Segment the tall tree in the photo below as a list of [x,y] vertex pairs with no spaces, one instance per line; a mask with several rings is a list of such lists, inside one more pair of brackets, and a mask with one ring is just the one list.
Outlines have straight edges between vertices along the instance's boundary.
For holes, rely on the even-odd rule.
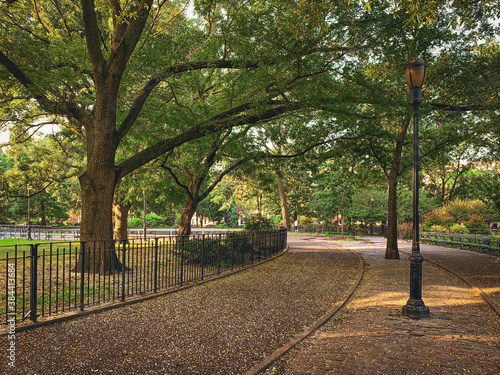
[[[113,234],[112,223],[113,194],[118,181],[140,167],[188,141],[232,127],[260,122],[302,109],[306,109],[310,100],[308,94],[331,65],[342,58],[354,45],[344,26],[350,22],[353,13],[338,1],[288,3],[273,1],[242,3],[230,0],[220,1],[195,1],[196,19],[186,19],[181,2],[146,0],[130,3],[113,1],[108,4],[98,4],[93,0],[51,2],[43,0],[34,5],[28,0],[19,0],[12,3],[2,3],[0,59],[3,89],[1,100],[9,104],[4,122],[15,121],[20,134],[37,124],[37,119],[44,118],[70,128],[84,140],[86,153],[86,166],[79,175],[82,198],[81,240],[110,240]],[[116,155],[125,137],[143,137],[143,144],[133,155],[121,160]],[[220,76],[218,86],[199,86],[195,97],[189,79],[197,74]],[[86,264],[95,264],[95,269],[104,271],[118,267],[115,256],[102,251],[103,258]]]

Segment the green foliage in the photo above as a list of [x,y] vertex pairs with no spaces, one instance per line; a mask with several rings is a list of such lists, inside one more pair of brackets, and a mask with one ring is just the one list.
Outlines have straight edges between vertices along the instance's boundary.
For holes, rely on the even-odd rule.
[[311,206],[317,218],[322,221],[329,222],[340,214],[341,216],[345,216],[347,209],[352,206],[353,198],[355,194],[355,188],[340,174],[335,174],[325,173],[317,177],[317,181],[311,202]]
[[312,224],[314,220],[313,219],[312,217],[308,216],[301,215],[299,218],[299,226],[302,226]]
[[468,221],[471,215],[476,215],[486,220],[490,220],[494,216],[492,210],[483,202],[479,200],[464,200],[458,199],[447,203],[443,206],[442,211],[445,214],[449,214],[453,223],[459,223]]
[[441,210],[433,210],[424,216],[423,220],[423,224],[425,227],[440,226],[447,226],[453,223],[453,219],[451,218],[449,213],[441,213]]
[[[159,228],[167,226],[174,226],[174,218],[165,218],[159,215],[152,213],[148,213],[150,214],[146,214],[146,224],[148,228]],[[143,228],[143,218],[129,218],[128,222],[128,226],[132,228]]]
[[77,181],[74,176],[77,172],[78,160],[70,160],[68,153],[74,152],[74,158],[78,158],[78,151],[71,139],[65,139],[58,135],[54,135],[41,138],[32,138],[22,144],[14,145],[6,149],[6,153],[0,153],[0,221],[5,222],[27,222],[27,211],[28,185],[29,187],[31,223],[42,225],[54,225],[61,224],[69,217],[68,213],[78,214],[79,204]]
[[227,224],[232,228],[237,228],[239,223],[238,218],[238,213],[236,205],[233,203],[230,208],[227,212],[226,218],[227,220]]
[[167,225],[163,217],[155,214],[149,213],[151,214],[146,214],[146,221],[147,227],[159,227]]
[[211,220],[211,221],[218,222],[222,221],[225,215],[225,212],[221,211],[221,205],[217,203],[210,199],[205,199],[198,204],[198,210],[201,215]]
[[423,231],[430,232],[444,233],[449,231],[449,228],[447,227],[442,226],[438,225],[432,225],[434,226],[427,227],[423,227]]
[[469,215],[468,220],[464,222],[464,225],[469,229],[485,229],[489,226],[488,225],[484,219],[482,217],[475,214],[471,214],[473,215]]
[[269,230],[273,229],[271,221],[269,219],[265,218],[261,215],[253,215],[246,218],[245,223],[244,229],[247,231],[252,231],[250,232],[257,231]]
[[469,231],[466,226],[462,225],[454,225],[449,227],[449,232],[451,233],[464,234],[468,234],[469,232]]
[[352,203],[346,211],[345,215],[345,219],[350,219],[358,221],[371,222],[384,221],[387,217],[387,194],[385,190],[369,189],[356,189],[352,197]]
[[143,220],[139,218],[130,218],[128,221],[128,226],[131,228],[142,228],[143,226]]

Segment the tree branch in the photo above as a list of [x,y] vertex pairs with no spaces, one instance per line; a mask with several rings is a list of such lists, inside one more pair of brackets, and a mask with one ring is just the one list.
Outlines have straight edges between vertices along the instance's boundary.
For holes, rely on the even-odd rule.
[[471,105],[452,105],[444,104],[430,103],[430,104],[433,108],[433,109],[449,111],[460,112],[464,112],[482,110],[493,109],[497,109],[497,107],[493,108],[494,107],[490,108],[484,106],[475,104]]
[[250,62],[245,64],[229,61],[219,60],[221,61],[202,61],[186,64],[182,64],[172,67],[167,68],[155,77],[150,78],[139,93],[133,104],[131,106],[127,115],[120,125],[118,131],[120,139],[124,137],[130,129],[140,113],[150,94],[162,81],[171,76],[185,72],[194,70],[198,70],[212,68],[243,69],[251,69],[260,66],[256,63]]
[[248,161],[254,160],[258,160],[267,158],[271,159],[288,158],[292,158],[297,157],[303,155],[314,148],[323,145],[336,141],[340,139],[345,139],[348,137],[341,137],[331,140],[318,142],[309,146],[300,152],[295,154],[289,155],[280,155],[268,154],[260,153],[248,156],[239,160],[223,171],[218,176],[206,190],[203,194],[199,195],[200,201],[206,198],[215,187],[221,182],[222,178],[235,169],[241,165]]
[[286,105],[269,108],[255,115],[240,116],[235,118],[224,119],[224,121],[217,121],[220,117],[219,115],[187,130],[178,135],[157,143],[141,151],[118,165],[118,178],[121,178],[165,153],[189,141],[200,138],[210,133],[214,133],[236,127],[244,125],[256,124],[261,122],[265,122],[276,119],[283,115],[297,110],[303,108],[303,105],[299,103],[291,103],[290,105]]
[[102,74],[105,64],[105,60],[100,47],[99,28],[95,8],[96,8],[94,0],[81,0],[83,16],[83,21],[85,29],[85,35],[89,57],[92,67],[92,71],[94,72],[94,76]]
[[187,193],[191,199],[195,199],[194,198],[191,193],[188,186],[187,186],[181,182],[180,181],[171,168],[167,166],[166,165],[167,157],[160,166],[160,167],[168,172],[172,177],[178,186],[184,189]]
[[0,62],[14,77],[18,81],[27,89],[30,94],[39,104],[42,109],[53,114],[59,114],[65,116],[74,118],[81,123],[85,124],[88,118],[88,114],[74,103],[63,102],[59,103],[53,102],[46,97],[29,77],[11,60],[0,50]]

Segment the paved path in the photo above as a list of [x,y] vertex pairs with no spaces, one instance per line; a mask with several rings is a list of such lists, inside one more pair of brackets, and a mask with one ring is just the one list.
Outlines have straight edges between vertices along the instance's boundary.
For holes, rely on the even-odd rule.
[[72,320],[18,333],[15,340],[16,358],[15,369],[7,368],[7,337],[0,337],[0,373],[29,374],[49,375],[110,374],[171,374],[175,375],[192,374],[241,374],[310,327],[347,293],[357,279],[362,264],[354,253],[330,245],[302,241],[302,245],[296,243],[295,250],[268,262],[229,276],[187,289],[139,303]]
[[[275,362],[266,370],[267,374],[500,374],[500,318],[470,286],[448,272],[424,261],[423,280],[423,298],[431,313],[431,318],[418,321],[402,317],[401,308],[409,297],[409,260],[403,252],[401,260],[384,260],[385,245],[380,238],[362,242],[326,242],[319,239],[290,237],[292,251],[282,257],[244,272],[170,295],[90,316],[21,333],[16,337],[17,374],[182,374],[241,374],[267,357],[305,330],[312,326],[345,296],[356,279],[359,268],[358,258],[349,251],[354,251],[364,259],[365,275],[355,293],[344,307],[316,331]],[[422,245],[423,258],[442,263],[497,298],[500,271],[498,258],[477,253]],[[0,354],[0,374],[5,370],[6,355]],[[403,251],[411,251],[411,243],[400,244]],[[5,353],[6,338],[2,337],[1,350]]]
[[[380,242],[368,243],[349,243],[343,244],[364,256],[366,266],[365,277],[347,305],[326,324],[270,367],[265,374],[467,374],[500,374],[500,318],[468,285],[444,270],[424,261],[423,271],[423,298],[431,313],[431,319],[413,320],[401,316],[401,308],[407,301],[409,294],[409,261],[406,255],[402,253],[402,260],[384,260],[385,244]],[[451,253],[447,249],[423,245],[422,252],[424,256],[445,263],[477,281],[481,272],[485,272],[498,283],[498,263],[495,257],[467,251],[455,250]],[[400,249],[411,251],[411,244],[402,244]]]
[[[473,285],[479,288],[491,298],[497,306],[500,306],[500,254],[491,254],[475,251],[463,249],[421,244],[420,247],[421,253],[425,260],[429,260],[445,267],[466,280]],[[399,244],[400,250],[411,254],[411,243],[406,241]],[[378,237],[370,237],[369,241],[385,246],[385,239]]]

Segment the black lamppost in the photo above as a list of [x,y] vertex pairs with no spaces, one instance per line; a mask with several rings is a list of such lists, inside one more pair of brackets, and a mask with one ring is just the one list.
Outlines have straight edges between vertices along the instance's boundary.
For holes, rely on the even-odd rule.
[[430,315],[428,307],[426,307],[421,297],[422,291],[422,266],[423,258],[420,253],[419,232],[419,169],[418,118],[422,87],[426,77],[426,66],[422,61],[416,60],[410,63],[407,68],[405,73],[412,100],[413,110],[413,235],[412,252],[410,256],[410,297],[406,304],[402,309],[403,316],[417,319],[429,317]]

